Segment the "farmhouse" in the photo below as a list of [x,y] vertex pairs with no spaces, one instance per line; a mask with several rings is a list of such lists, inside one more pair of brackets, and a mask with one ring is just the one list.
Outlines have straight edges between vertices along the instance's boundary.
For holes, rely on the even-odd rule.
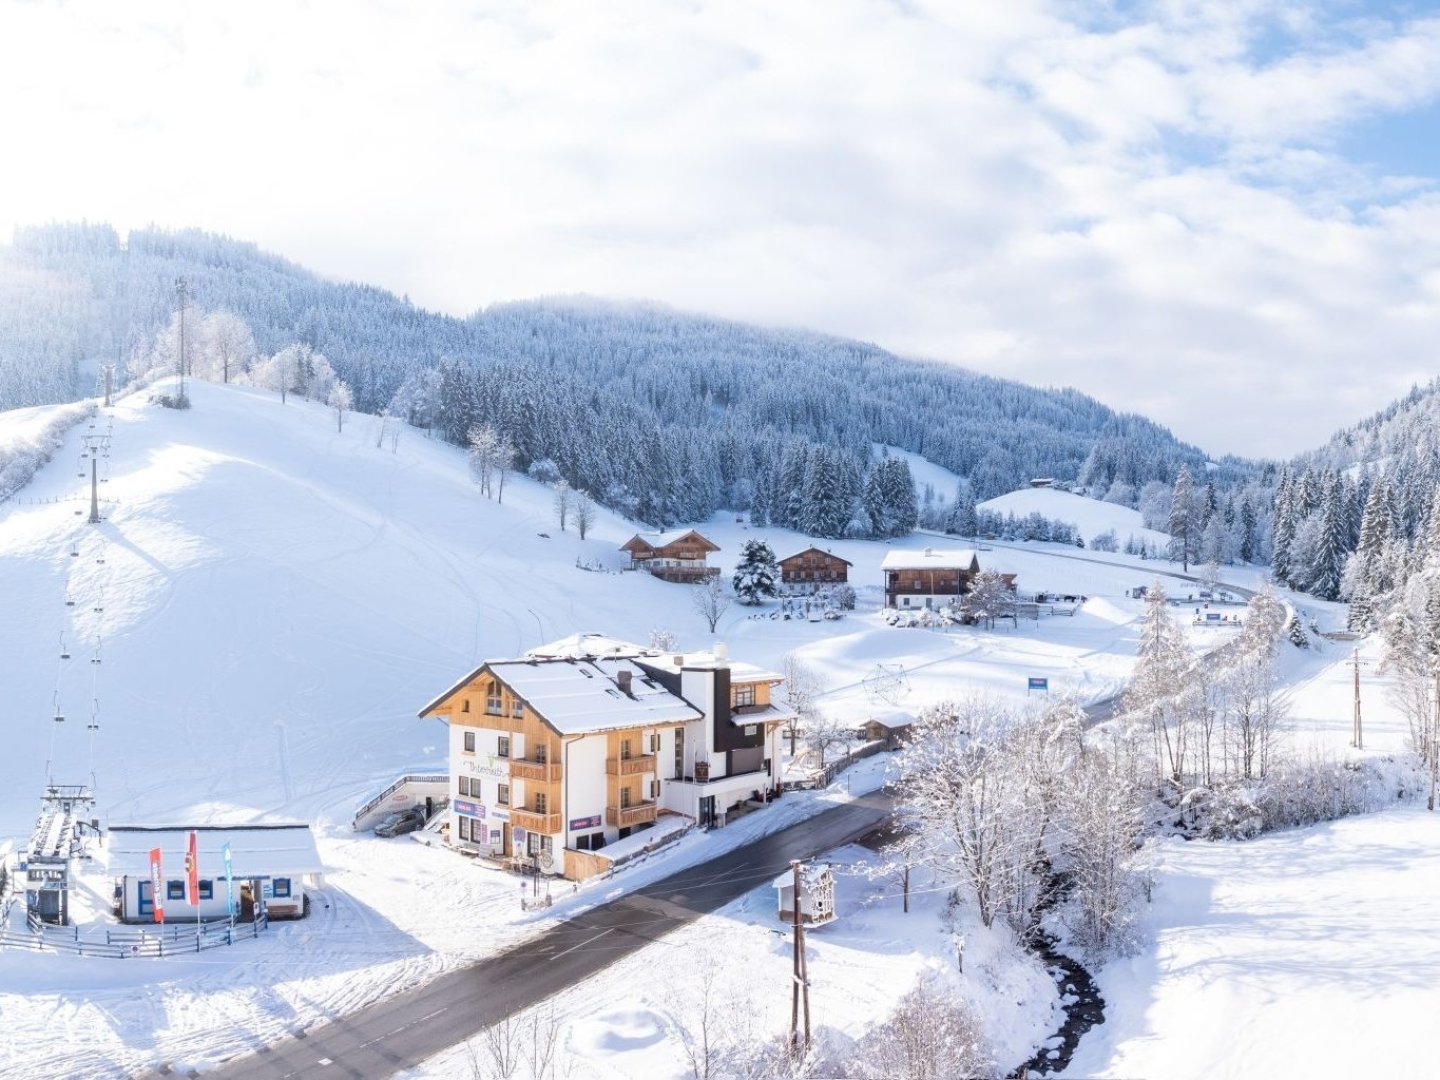
[[828,585],[848,582],[850,562],[830,552],[811,547],[779,561],[782,583],[792,589],[813,591]]
[[[232,897],[236,916],[251,919],[257,907],[271,918],[300,918],[306,913],[305,886],[320,887],[324,870],[309,825],[293,823],[274,824],[170,826],[112,825],[101,856],[119,888],[120,919],[124,922],[152,922],[155,918],[152,885],[152,852],[159,851],[158,879],[164,883],[160,903],[166,921],[226,918]],[[196,836],[198,895],[194,903],[187,895],[187,863],[191,832]],[[229,852],[229,872],[226,866],[226,848]]]
[[730,660],[723,645],[708,653],[665,654],[595,635],[576,635],[517,659],[486,661],[422,709],[419,716],[443,718],[449,725],[454,823],[449,841],[459,848],[577,879],[604,869],[589,853],[654,824],[662,814],[678,814],[704,825],[721,824],[731,806],[769,798],[779,787],[778,728],[793,715],[771,703],[771,692],[782,680],[778,674]]
[[977,553],[969,549],[949,550],[928,548],[921,550],[891,550],[881,563],[885,578],[885,605],[894,608],[931,608],[938,607],[969,591],[970,584],[980,571]]
[[694,530],[663,532],[644,535],[638,534],[622,545],[621,550],[630,553],[632,569],[643,570],[665,581],[694,584],[718,576],[721,570],[707,564],[707,554],[721,550],[718,546]]

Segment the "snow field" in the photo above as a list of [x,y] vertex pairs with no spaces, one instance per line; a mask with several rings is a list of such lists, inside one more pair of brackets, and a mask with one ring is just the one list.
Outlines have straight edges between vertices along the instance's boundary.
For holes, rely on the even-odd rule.
[[[131,395],[113,409],[106,522],[89,527],[73,503],[0,505],[0,589],[21,618],[0,621],[0,714],[9,738],[0,769],[0,834],[25,840],[47,775],[64,784],[93,778],[106,823],[237,822],[273,817],[313,821],[329,873],[311,920],[281,927],[260,941],[189,957],[124,964],[6,953],[0,963],[1,1054],[14,1076],[124,1075],[170,1061],[178,1069],[203,1066],[503,948],[555,919],[798,819],[884,775],[885,756],[861,764],[833,792],[795,795],[713,834],[694,833],[618,876],[560,898],[549,912],[521,915],[514,880],[437,849],[350,833],[352,808],[404,770],[446,766],[444,728],[415,718],[418,708],[478,662],[587,630],[645,642],[652,628],[672,629],[685,649],[727,641],[735,658],[776,668],[792,650],[821,675],[824,708],[861,720],[878,706],[863,681],[880,663],[905,670],[904,709],[984,690],[1021,701],[1029,674],[1051,676],[1051,692],[1093,701],[1118,690],[1132,665],[1139,603],[1122,595],[1158,570],[1048,544],[982,550],[981,563],[1020,573],[1021,587],[1089,595],[1081,612],[992,631],[895,629],[880,621],[880,561],[888,548],[942,543],[919,535],[903,544],[819,541],[852,562],[860,609],[835,623],[750,617],[777,609],[731,606],[711,639],[684,588],[621,571],[620,546],[638,527],[602,510],[586,542],[556,527],[548,488],[514,476],[500,506],[479,496],[460,451],[406,430],[395,452],[375,446],[374,418],[351,416],[340,433],[329,409],[246,389],[194,383],[192,411],[165,411]],[[844,886],[841,921],[822,933],[844,944],[827,962],[854,975],[852,989],[816,990],[816,1019],[854,1037],[885,1016],[923,968],[948,963],[947,947],[914,916],[893,927],[861,902],[884,885],[853,878]],[[645,1008],[581,1015],[593,1035],[575,1053],[618,1075],[642,1075],[605,1046],[673,1059],[675,1023],[658,998]],[[1054,991],[1008,984],[996,943],[993,992],[971,987],[1015,1061],[1047,1030]],[[718,561],[727,577],[745,539],[760,536],[783,557],[813,542],[788,530],[750,528],[720,514],[699,528],[722,548]],[[84,425],[25,491],[26,500],[76,497],[84,487],[74,466]],[[698,922],[700,941],[738,924],[768,948],[767,892],[736,913]],[[744,994],[751,972],[726,960],[724,993]],[[85,877],[96,908],[104,908],[109,881]],[[870,968],[903,954],[894,979]],[[875,943],[846,924],[876,928]],[[975,978],[987,971],[978,943]],[[618,571],[585,572],[576,561]],[[58,659],[62,634],[73,658]]]

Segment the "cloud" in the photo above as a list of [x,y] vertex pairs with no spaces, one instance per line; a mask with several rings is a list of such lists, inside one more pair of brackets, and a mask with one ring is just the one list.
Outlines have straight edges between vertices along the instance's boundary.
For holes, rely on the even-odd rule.
[[1440,96],[1440,19],[1366,19],[1347,5],[1279,3],[886,3],[864,0],[791,5],[654,1],[483,4],[313,3],[201,8],[175,3],[0,6],[0,95],[26,105],[0,114],[0,137],[13,164],[0,179],[0,224],[76,218],[211,228],[255,241],[334,277],[372,281],[449,312],[532,295],[577,292],[658,300],[715,314],[854,335],[892,348],[1046,385],[1074,385],[1121,409],[1143,411],[1214,452],[1297,452],[1399,395],[1431,362],[1440,316],[1435,180],[1402,162],[1356,163],[1337,150],[1344,135],[1382,116],[1390,123]]

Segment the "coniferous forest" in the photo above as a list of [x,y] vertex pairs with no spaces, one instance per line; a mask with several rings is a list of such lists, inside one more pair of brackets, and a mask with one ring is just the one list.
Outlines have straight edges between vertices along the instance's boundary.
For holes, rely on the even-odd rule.
[[[974,504],[1046,475],[1142,510],[1163,503],[1181,466],[1204,477],[1237,537],[1241,512],[1259,514],[1248,556],[1264,561],[1273,470],[1232,457],[1215,463],[1143,417],[1118,413],[1076,391],[1035,388],[938,363],[904,360],[872,345],[802,331],[766,329],[639,304],[618,304],[579,298],[501,304],[458,318],[431,313],[377,287],[328,281],[252,245],[196,231],[137,230],[124,239],[108,225],[74,224],[21,229],[0,256],[0,408],[71,400],[94,393],[102,362],[135,377],[173,367],[178,278],[186,279],[195,347],[203,352],[208,333],[226,355],[223,378],[281,381],[300,393],[318,362],[359,411],[392,414],[463,446],[476,428],[489,428],[514,446],[516,467],[566,482],[611,507],[655,526],[703,519],[722,507],[821,536],[903,534],[918,524],[939,529],[972,519]],[[903,459],[887,460],[878,444],[917,453],[965,478],[958,492],[918,492]],[[1222,546],[1221,561],[1238,559],[1239,539]]]

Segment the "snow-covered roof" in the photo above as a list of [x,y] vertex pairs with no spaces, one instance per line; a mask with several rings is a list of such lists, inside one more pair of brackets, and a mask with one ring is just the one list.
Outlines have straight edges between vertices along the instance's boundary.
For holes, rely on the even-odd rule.
[[702,545],[708,545],[709,549],[719,551],[719,547],[695,530],[691,528],[673,530],[638,533],[623,545],[622,549],[627,548],[637,541],[653,549],[661,549],[693,535]]
[[916,720],[914,714],[902,709],[893,709],[874,712],[868,717],[867,722],[879,724],[891,730],[895,730],[912,726]]
[[525,656],[545,659],[558,658],[578,659],[606,657],[632,657],[641,656],[653,651],[641,645],[593,632],[575,634],[527,651]]
[[783,682],[782,674],[745,662],[732,660],[723,652],[698,651],[687,653],[673,652],[642,656],[640,660],[645,665],[674,675],[685,669],[725,667],[729,669],[732,684],[736,682]]
[[826,556],[844,563],[848,566],[852,566],[853,563],[837,555],[830,551],[823,550],[814,546],[810,546],[800,551],[780,559],[777,561],[782,564],[799,558],[812,552]]
[[939,569],[970,569],[978,564],[978,555],[974,549],[946,549],[926,548],[922,550],[893,550],[887,553],[881,564],[882,569],[911,569],[916,568]]
[[[323,873],[324,869],[309,825],[298,823],[235,825],[195,825],[200,877],[211,878],[224,875],[223,847],[227,842],[231,847],[233,875],[236,879]],[[117,825],[110,827],[98,856],[113,876],[145,877],[149,875],[149,852],[160,847],[166,876],[182,875],[192,826]]]
[[740,727],[761,723],[771,724],[791,720],[797,715],[791,709],[771,704],[763,706],[753,706],[731,711],[730,722],[733,727]]
[[[646,671],[625,659],[575,660],[568,659],[495,661],[484,668],[493,674],[561,735],[566,735],[702,719],[704,714],[651,678]],[[621,673],[629,673],[630,694],[620,689]]]
[[[803,863],[799,868],[802,887],[808,890],[818,888],[834,875],[829,863]],[[775,889],[780,890],[792,887],[794,883],[794,875],[793,870],[787,870],[773,880],[772,885]]]

